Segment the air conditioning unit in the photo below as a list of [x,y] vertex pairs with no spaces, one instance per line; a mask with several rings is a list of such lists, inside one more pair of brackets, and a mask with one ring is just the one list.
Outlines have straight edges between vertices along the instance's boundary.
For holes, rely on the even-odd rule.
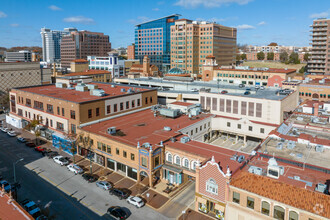
[[166,126],[162,129],[164,129],[164,131],[171,131],[171,127]]
[[324,193],[327,187],[327,185],[325,184],[318,183],[316,187],[315,186],[315,191],[322,192],[320,193]]
[[190,138],[186,136],[185,136],[181,138],[181,143],[186,143],[190,141]]
[[113,134],[117,133],[116,132],[116,127],[111,127],[107,129],[107,133],[112,135]]
[[251,173],[253,173],[258,175],[262,175],[263,169],[259,167],[253,166],[252,166],[247,170]]
[[125,88],[121,88],[121,92],[126,92]]

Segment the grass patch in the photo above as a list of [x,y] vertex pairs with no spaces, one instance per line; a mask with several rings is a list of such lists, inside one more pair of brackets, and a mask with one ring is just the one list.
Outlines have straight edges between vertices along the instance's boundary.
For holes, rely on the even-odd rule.
[[300,68],[306,65],[305,63],[301,64],[287,64],[279,62],[270,62],[265,61],[263,62],[247,61],[242,64],[243,66],[247,66],[259,68],[259,67],[276,68],[281,68],[296,69],[298,72]]

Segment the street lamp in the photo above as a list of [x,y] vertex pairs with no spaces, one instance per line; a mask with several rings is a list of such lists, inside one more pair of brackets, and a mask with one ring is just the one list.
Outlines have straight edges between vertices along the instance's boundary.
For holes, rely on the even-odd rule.
[[16,174],[15,165],[19,162],[24,160],[24,158],[22,158],[13,163],[14,177],[14,183],[16,183]]

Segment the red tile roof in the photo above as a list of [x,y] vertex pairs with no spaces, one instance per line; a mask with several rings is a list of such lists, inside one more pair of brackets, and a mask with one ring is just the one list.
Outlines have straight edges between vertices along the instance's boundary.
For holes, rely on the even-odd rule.
[[[24,210],[17,202],[13,200],[12,202],[8,204],[8,202],[10,198],[8,194],[4,194],[4,195],[2,198],[0,195],[0,219],[9,220],[19,220],[34,219],[31,215]],[[0,189],[1,191],[1,187]]]
[[[197,118],[193,119],[189,119],[189,117],[185,115],[181,115],[180,117],[174,119],[158,115],[156,118],[152,110],[148,109],[134,113],[111,119],[90,125],[82,127],[83,130],[96,134],[101,135],[110,139],[118,141],[133,146],[137,146],[138,141],[141,145],[147,142],[153,145],[158,144],[162,141],[164,141],[172,137],[180,134],[178,131],[183,128],[212,116],[208,114],[200,114]],[[106,130],[110,127],[116,127],[117,130],[119,130],[125,134],[124,136],[116,136],[108,134]],[[169,127],[173,130],[169,131],[165,131],[164,128],[165,126]]]
[[[100,97],[92,95],[90,95],[90,91],[81,92],[81,91],[72,90],[65,88],[57,88],[54,84],[50,85],[34,86],[35,87],[20,88],[16,90],[18,90],[32,93],[51,97],[79,103],[82,102],[98,100],[120,96],[129,95],[131,95],[126,92],[121,92],[122,87],[123,88],[127,91],[127,89],[131,87],[127,86],[121,86],[111,87],[111,85],[110,84],[106,84],[94,82],[90,84],[96,85],[99,87],[97,88],[104,90],[106,94],[109,94],[106,96]],[[136,88],[136,93],[140,92],[149,91],[149,89],[140,88]]]
[[84,59],[76,59],[71,62],[78,62],[76,63],[81,62],[86,62],[87,64],[88,61]]
[[64,76],[86,76],[93,75],[106,74],[110,74],[110,72],[105,70],[88,70],[84,72],[76,72],[63,75]]

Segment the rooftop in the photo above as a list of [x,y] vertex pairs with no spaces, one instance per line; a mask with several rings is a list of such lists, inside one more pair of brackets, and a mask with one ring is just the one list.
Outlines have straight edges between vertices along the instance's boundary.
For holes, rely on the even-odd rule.
[[193,103],[185,102],[178,101],[170,103],[172,105],[187,106],[191,106],[196,104]]
[[13,201],[9,203],[10,198],[8,194],[4,194],[6,195],[0,197],[0,219],[13,219],[17,220],[30,219],[34,219],[31,215],[26,212],[17,202],[13,200]]
[[252,67],[244,68],[231,68],[233,69],[227,68],[223,68],[219,67],[218,69],[220,70],[233,71],[239,71],[256,72],[260,72],[277,73],[282,73],[287,74],[296,72],[296,69],[288,69],[270,68],[256,68]]
[[110,74],[110,72],[105,70],[87,70],[89,71],[80,72],[76,72],[63,75],[64,76],[80,76],[80,75],[84,76],[93,75],[106,74]]
[[[152,90],[153,89],[141,88],[136,88],[133,86],[121,86],[104,83],[93,82],[92,84],[98,86],[98,89],[103,89],[107,96],[95,96],[90,94],[90,91],[77,91],[73,89],[63,88],[59,88],[54,84],[52,84],[37,86],[18,88],[16,90],[28,92],[40,95],[73,102],[80,103],[91,101],[106,99],[133,94],[126,91],[130,88],[135,88],[135,93],[143,92]],[[125,88],[125,92],[121,91]]]
[[[147,109],[141,111],[106,120],[101,122],[89,125],[82,127],[83,130],[96,134],[133,146],[137,146],[138,142],[142,145],[144,143],[150,143],[151,145],[160,144],[161,141],[164,141],[180,134],[181,129],[193,124],[197,122],[213,116],[209,114],[201,114],[191,119],[186,115],[182,115],[176,118],[168,118],[164,116],[158,115],[155,117],[154,113],[151,109]],[[118,134],[120,130],[121,135],[112,135],[107,133],[107,129],[111,127],[115,127]],[[169,127],[172,129],[170,131],[166,131],[163,127]]]
[[78,63],[82,62],[87,63],[88,61],[84,59],[76,59],[71,62]]
[[178,16],[178,17],[182,15],[179,14],[174,14],[167,16],[152,20],[141,23],[140,23],[134,26],[139,26],[143,24],[144,24],[158,20],[162,19],[167,18]]

